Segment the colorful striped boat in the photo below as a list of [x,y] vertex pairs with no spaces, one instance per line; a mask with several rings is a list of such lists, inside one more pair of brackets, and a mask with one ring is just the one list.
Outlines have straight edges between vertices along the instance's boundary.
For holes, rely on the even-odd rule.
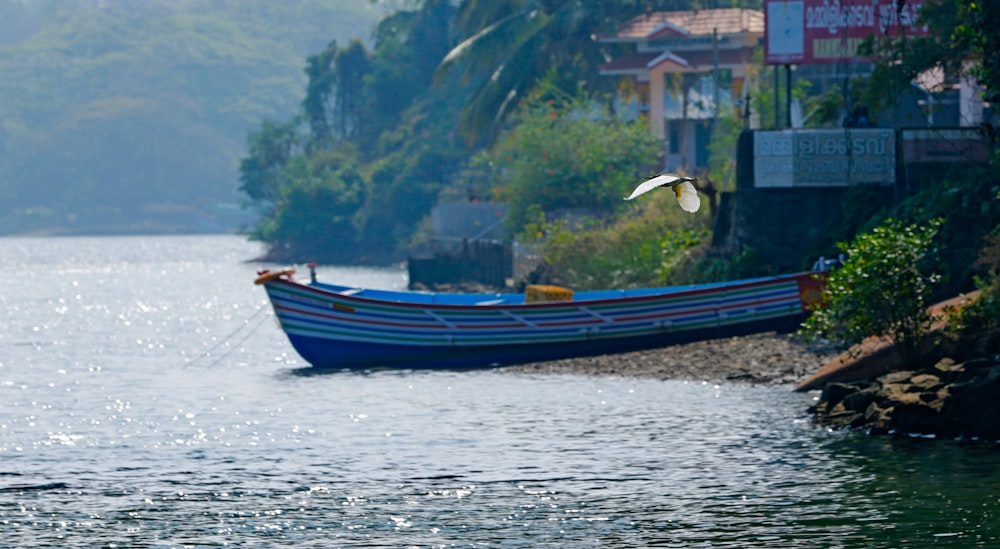
[[557,287],[529,287],[527,293],[457,294],[390,291],[339,286],[315,281],[301,282],[292,279],[293,270],[262,272],[255,282],[264,286],[279,322],[295,349],[309,364],[321,368],[423,367],[438,368],[466,368],[513,364],[659,347],[682,342],[774,330],[793,331],[807,314],[806,305],[818,299],[822,283],[816,273],[807,272],[789,275],[692,286],[579,292],[575,294]]

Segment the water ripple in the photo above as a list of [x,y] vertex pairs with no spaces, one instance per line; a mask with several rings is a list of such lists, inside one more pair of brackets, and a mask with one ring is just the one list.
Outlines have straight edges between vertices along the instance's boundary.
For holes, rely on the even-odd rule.
[[[0,239],[0,343],[5,351],[0,363],[0,546],[117,547],[215,547],[223,545],[274,547],[695,547],[892,547],[1000,545],[1000,460],[994,448],[946,441],[872,438],[812,428],[804,412],[812,397],[776,388],[497,373],[488,369],[453,372],[389,370],[316,374],[299,360],[278,329],[268,322],[254,328],[247,320],[263,309],[262,294],[251,282],[259,266],[242,262],[260,251],[235,237]],[[326,268],[320,275],[354,284],[401,285],[401,271]],[[192,361],[208,349],[212,359]],[[33,276],[18,276],[29,265]]]

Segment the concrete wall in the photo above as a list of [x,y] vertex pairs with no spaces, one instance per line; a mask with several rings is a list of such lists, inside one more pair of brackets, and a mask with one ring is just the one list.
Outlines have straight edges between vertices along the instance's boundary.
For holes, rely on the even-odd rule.
[[842,203],[847,188],[777,188],[755,189],[751,187],[741,187],[734,193],[723,193],[712,243],[730,253],[738,253],[744,245],[754,249],[776,274],[808,269],[831,243],[831,227],[844,216]]
[[[895,149],[889,153],[896,164],[893,181],[867,188],[865,196],[874,203],[845,205],[845,197],[853,188],[842,183],[826,186],[759,187],[755,182],[754,130],[741,133],[737,154],[737,187],[735,192],[722,194],[713,232],[713,248],[717,255],[736,254],[745,246],[753,248],[776,274],[809,269],[819,255],[834,254],[836,241],[845,237],[833,230],[843,228],[845,216],[853,218],[850,226],[863,223],[861,207],[872,213],[882,206],[896,203],[930,185],[944,184],[965,165],[989,163],[993,148],[989,136],[978,128],[937,127],[895,130]],[[832,158],[814,155],[816,162]],[[856,207],[854,211],[845,211],[845,207]],[[797,162],[810,162],[800,157]]]
[[[753,131],[747,131],[740,135],[737,160],[737,188],[735,192],[722,194],[713,233],[713,247],[722,254],[736,254],[745,246],[754,249],[776,274],[809,269],[819,255],[834,251],[829,248],[834,243],[831,229],[840,222],[844,215],[844,197],[850,188],[845,186],[768,188],[755,187]],[[885,203],[891,203],[897,196],[896,184],[877,187],[884,193],[880,199]]]

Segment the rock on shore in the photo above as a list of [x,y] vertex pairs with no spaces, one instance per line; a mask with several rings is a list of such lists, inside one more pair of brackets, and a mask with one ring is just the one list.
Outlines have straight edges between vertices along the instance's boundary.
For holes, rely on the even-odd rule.
[[836,354],[834,350],[823,346],[810,345],[793,335],[769,332],[758,334],[680,344],[661,348],[608,355],[602,355],[510,366],[503,369],[508,372],[531,373],[568,374],[704,381],[716,383],[727,382],[754,384],[794,384],[826,362]]
[[960,364],[949,358],[944,358],[931,368],[914,371],[895,371],[873,380],[848,383],[831,382],[824,387],[820,400],[812,409],[817,423],[837,428],[865,428],[874,433],[898,433],[932,434],[949,438],[963,437],[1000,440],[1000,403],[996,400],[1000,392],[1000,358],[971,360]]
[[978,291],[933,305],[928,311],[938,318],[920,346],[919,364],[906,363],[892,341],[868,340],[829,362],[822,368],[798,384],[798,390],[823,389],[819,402],[811,409],[816,423],[832,427],[861,429],[878,434],[890,433],[932,435],[948,438],[961,437],[1000,440],[1000,351],[1000,332],[991,329],[981,332],[958,332],[948,329],[949,315],[945,314],[951,308],[966,306],[979,297]]

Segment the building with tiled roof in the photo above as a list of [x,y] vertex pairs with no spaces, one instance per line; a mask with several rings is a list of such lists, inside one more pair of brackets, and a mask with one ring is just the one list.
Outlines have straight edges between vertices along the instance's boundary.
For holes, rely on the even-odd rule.
[[[652,132],[667,141],[667,167],[691,168],[699,165],[707,144],[705,122],[697,120],[689,108],[691,88],[696,87],[698,77],[726,75],[728,103],[732,105],[732,97],[738,97],[752,60],[754,50],[760,45],[764,35],[764,14],[756,10],[735,8],[647,13],[626,23],[616,33],[597,37],[601,42],[633,44],[634,52],[615,59],[600,67],[601,74],[606,76],[631,77],[636,80],[641,111],[648,112]],[[666,76],[684,74],[683,98],[670,98],[666,92]],[[700,97],[713,102],[711,111],[718,107],[719,90],[712,89],[708,97]],[[680,119],[667,119],[677,116],[676,112],[667,113],[668,105],[680,102]]]
[[615,42],[635,41],[642,42],[674,36],[710,36],[714,31],[724,35],[743,33],[756,33],[762,37],[765,28],[764,13],[755,10],[734,8],[730,9],[718,9],[666,12],[654,12],[637,17],[620,28],[613,38]]

